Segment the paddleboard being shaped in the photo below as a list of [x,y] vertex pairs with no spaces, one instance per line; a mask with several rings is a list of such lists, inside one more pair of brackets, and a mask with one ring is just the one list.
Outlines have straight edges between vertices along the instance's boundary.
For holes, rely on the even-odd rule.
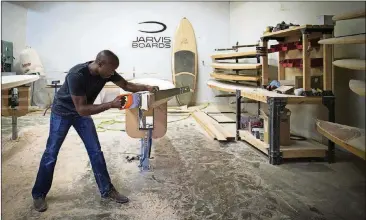
[[198,59],[197,54],[196,40],[193,28],[191,24],[187,18],[183,18],[180,23],[176,31],[174,39],[172,59],[173,82],[176,88],[177,87],[189,86],[191,91],[191,92],[183,94],[176,96],[177,102],[181,105],[186,105],[188,106],[191,102],[196,87],[197,71],[198,67],[197,60]]

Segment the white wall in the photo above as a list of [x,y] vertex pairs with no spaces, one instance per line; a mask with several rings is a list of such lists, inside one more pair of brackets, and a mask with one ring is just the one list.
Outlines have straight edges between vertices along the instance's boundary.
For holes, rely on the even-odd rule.
[[[151,36],[169,36],[173,40],[175,31],[181,19],[186,16],[192,24],[195,31],[197,43],[199,64],[197,96],[197,102],[216,101],[211,92],[206,85],[211,70],[210,65],[211,61],[210,56],[215,47],[221,47],[227,45],[229,41],[229,2],[223,2],[65,2],[59,3],[49,2],[33,3],[29,9],[27,31],[27,44],[35,48],[38,52],[49,77],[64,79],[65,75],[61,72],[68,71],[74,64],[94,59],[99,50],[109,49],[115,52],[120,58],[120,66],[116,71],[126,73],[125,78],[132,78],[132,72],[134,67],[136,72],[136,78],[149,77],[172,80],[171,65],[171,49],[131,49],[131,42],[143,34],[137,31],[142,27],[137,23],[150,20],[161,21],[167,25],[167,31]],[[142,73],[155,73],[149,76]]]
[[[267,26],[273,26],[283,21],[287,23],[302,24],[318,24],[317,16],[322,15],[334,15],[346,12],[365,8],[365,2],[327,2],[230,2],[230,45],[234,45],[238,41],[242,44],[247,44],[257,42]],[[365,73],[338,68],[335,68],[334,78],[334,90],[336,97],[336,122],[364,128],[365,126],[365,104],[364,100],[352,92],[348,87],[348,83],[351,78],[364,80]],[[295,132],[320,140],[323,138],[315,131],[314,118],[321,118],[327,119],[326,110],[323,106],[303,105],[298,105],[294,106],[286,106],[292,111],[291,122],[291,129]],[[365,19],[354,20],[337,22],[335,29],[336,36],[365,32]],[[354,57],[365,58],[365,45],[341,45],[335,47],[335,59],[342,57]],[[272,77],[277,77],[277,71],[278,53],[269,54],[270,73]],[[276,44],[276,41],[270,41],[268,45]]]
[[5,2],[1,2],[1,39],[7,41],[13,42],[13,55],[15,59],[13,63],[13,70],[19,74],[20,69],[19,64],[19,55],[21,51],[25,48],[26,44],[26,29],[27,13],[27,9],[19,5],[13,3]]

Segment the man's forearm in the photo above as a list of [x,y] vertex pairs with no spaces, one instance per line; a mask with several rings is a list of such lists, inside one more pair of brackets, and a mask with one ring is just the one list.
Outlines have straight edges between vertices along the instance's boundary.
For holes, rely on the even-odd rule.
[[132,92],[147,91],[148,89],[146,85],[133,83],[128,82],[125,89],[127,91]]
[[97,105],[92,104],[90,105],[84,105],[77,110],[78,112],[81,116],[85,116],[94,115],[103,112],[112,108],[112,102],[107,102],[109,103],[104,103]]

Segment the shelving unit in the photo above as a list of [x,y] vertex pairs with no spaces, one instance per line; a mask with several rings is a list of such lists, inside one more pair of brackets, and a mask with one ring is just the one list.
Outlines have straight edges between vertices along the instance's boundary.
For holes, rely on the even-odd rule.
[[[321,45],[317,42],[321,39],[332,38],[334,26],[324,25],[303,25],[293,28],[264,34],[261,38],[261,47],[268,48],[264,54],[261,54],[262,73],[261,88],[250,88],[252,87],[238,88],[236,91],[236,101],[237,109],[241,109],[241,98],[247,98],[268,104],[269,108],[269,145],[254,137],[249,131],[241,130],[240,123],[241,114],[237,111],[236,135],[236,139],[242,139],[263,152],[268,155],[270,164],[276,165],[281,164],[283,158],[322,158],[326,160],[330,163],[334,161],[334,142],[329,141],[327,146],[311,140],[303,141],[295,141],[289,146],[280,146],[280,116],[282,112],[287,104],[310,104],[325,105],[329,111],[328,118],[329,122],[334,122],[335,118],[334,107],[335,99],[332,88],[332,47]],[[269,84],[268,73],[268,53],[278,52],[278,80],[285,80],[285,68],[302,68],[303,86],[304,92],[300,95],[295,95],[279,94],[273,91],[269,91],[263,87]],[[323,72],[323,92],[320,97],[312,93],[311,82],[311,68],[322,68]],[[300,50],[302,54],[302,58],[298,59],[286,59],[286,52],[292,50]],[[323,49],[323,58],[315,57],[310,57],[310,51],[314,49],[316,50]],[[276,40],[279,44],[268,47],[268,40]]]
[[[333,122],[329,122],[318,120],[316,124],[317,126],[317,131],[325,137],[330,141],[334,141],[338,145],[343,148],[355,155],[365,160],[366,159],[365,152],[365,130],[354,127],[338,124]],[[366,44],[366,36],[363,32],[362,34],[357,34],[346,36],[336,37],[329,39],[324,39],[319,41],[319,44],[322,44],[326,46],[338,45],[357,44]],[[333,65],[338,67],[350,69],[354,70],[365,71],[366,67],[365,68],[366,61],[361,59],[341,59],[333,62]],[[366,14],[365,10],[361,11],[357,11],[334,16],[333,17],[333,21],[347,20],[352,19],[361,18],[365,18]],[[365,97],[365,81],[355,80],[351,79],[349,83],[349,86],[352,91],[361,96]]]
[[[259,55],[257,50],[247,51],[239,51],[239,48],[247,47],[256,47],[260,44],[241,45],[237,42],[232,48],[220,49],[215,49],[215,51],[221,51],[211,55],[212,61],[211,65],[214,70],[210,77],[220,81],[225,81],[241,83],[246,82],[253,82],[259,85],[260,83],[260,72],[262,65],[260,64]],[[248,63],[238,62],[248,58],[256,58],[257,63]],[[248,74],[248,71],[251,71],[251,74]]]
[[[285,67],[295,67],[293,66],[285,66],[280,63],[286,63],[285,57],[286,51],[293,50],[302,50],[302,59],[293,62],[297,63],[296,67],[301,67],[303,75],[303,87],[304,91],[303,95],[308,96],[312,96],[311,87],[311,68],[323,66],[323,89],[325,95],[332,95],[332,72],[331,68],[332,62],[332,47],[328,46],[320,45],[316,42],[320,39],[325,39],[332,38],[333,34],[334,26],[330,25],[303,25],[288,29],[264,34],[261,38],[261,46],[267,48],[268,48],[268,40],[277,40],[278,44],[267,50],[267,54],[269,53],[278,52],[279,59],[278,70],[278,80],[285,80]],[[268,58],[266,55],[262,57],[262,85],[264,86],[268,84]],[[318,59],[311,59],[309,50],[321,48],[323,49],[323,55],[322,62]]]

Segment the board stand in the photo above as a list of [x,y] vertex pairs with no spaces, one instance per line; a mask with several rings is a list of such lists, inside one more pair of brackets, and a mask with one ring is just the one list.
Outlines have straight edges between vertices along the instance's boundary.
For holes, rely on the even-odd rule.
[[184,86],[186,87],[174,88],[160,91],[155,93],[143,92],[135,93],[135,96],[130,97],[136,97],[136,93],[139,97],[137,99],[139,103],[130,108],[125,109],[126,111],[125,118],[126,116],[126,131],[127,135],[133,138],[139,138],[141,145],[140,154],[133,158],[125,157],[130,162],[133,160],[139,160],[139,167],[141,172],[151,171],[152,167],[150,163],[151,156],[152,140],[163,137],[166,133],[167,129],[167,102],[175,96],[190,92],[189,86]]
[[[139,109],[139,120],[141,124],[142,122],[142,128],[139,129],[143,130],[147,130],[145,132],[145,137],[141,138],[141,155],[139,156],[140,160],[140,166],[139,164],[140,170],[141,171],[149,171],[151,168],[150,164],[150,160],[152,141],[152,134],[153,128],[150,127],[152,126],[147,126],[146,121],[146,116],[143,116],[143,110],[141,109]],[[153,123],[151,124],[154,124],[154,120]]]
[[140,130],[145,130],[145,137],[141,138],[141,155],[140,153],[139,158],[140,163],[139,165],[140,171],[150,171],[151,168],[149,159],[150,160],[152,141],[152,134],[154,121],[154,117],[152,124],[147,124],[146,121],[146,116],[144,116],[143,111],[142,109],[139,109],[139,118]]
[[18,137],[17,120],[18,118],[16,114],[16,107],[19,106],[19,101],[18,90],[17,88],[13,88],[9,90],[10,96],[10,104],[12,115],[12,140],[16,140]]

